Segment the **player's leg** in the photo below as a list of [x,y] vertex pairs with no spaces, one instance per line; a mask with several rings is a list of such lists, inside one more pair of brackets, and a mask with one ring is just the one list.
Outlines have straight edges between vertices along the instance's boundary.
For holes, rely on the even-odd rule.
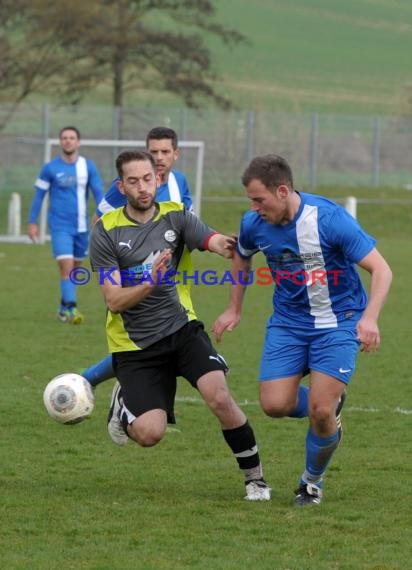
[[[74,238],[73,253],[74,251],[74,265],[73,269],[80,268],[82,267],[84,260],[88,255],[89,236],[89,232],[78,232]],[[78,270],[69,277],[75,284],[75,293],[77,285],[88,283],[89,277],[89,272],[82,270]],[[71,319],[71,324],[80,324],[84,321],[84,317],[77,307],[77,299],[76,297],[75,304],[70,307]]]
[[244,475],[246,492],[245,500],[270,500],[270,489],[263,477],[263,471],[256,440],[253,429],[244,413],[235,402],[228,388],[223,371],[216,370],[202,375],[197,382],[197,388],[211,411],[217,418],[220,424],[224,438]]
[[77,319],[73,322],[72,310],[76,307],[76,286],[71,278],[71,273],[75,265],[74,256],[74,237],[67,232],[60,231],[52,232],[51,236],[53,255],[57,261],[60,277],[60,283],[61,301],[57,316],[61,322],[78,324]]
[[339,443],[340,438],[336,418],[336,411],[339,400],[345,389],[345,385],[341,381],[322,373],[314,371],[311,374],[309,404],[309,414],[310,424],[306,438],[306,458],[305,469],[301,477],[299,488],[295,491],[295,505],[300,506],[319,504],[322,498],[323,480],[326,470]]
[[115,373],[119,381],[114,386],[108,420],[108,430],[113,441],[119,445],[123,445],[130,438],[143,447],[150,447],[156,445],[165,435],[168,422],[174,423],[173,407],[176,390],[176,378],[170,365],[165,359],[152,348],[144,351],[136,351],[113,354],[113,364]]
[[233,453],[236,460],[245,477],[246,494],[245,499],[250,500],[270,500],[270,490],[263,477],[263,472],[254,432],[245,415],[233,399],[226,382],[225,375],[227,368],[226,362],[215,350],[208,336],[203,329],[203,325],[197,321],[192,321],[181,331],[178,362],[178,374],[184,376],[199,392],[212,412],[218,420],[222,429],[223,437]]
[[103,382],[114,377],[114,373],[112,361],[112,355],[108,353],[104,358],[85,369],[81,371],[81,375],[94,387]]
[[308,400],[309,390],[308,386],[301,384],[302,377],[308,373],[308,344],[300,335],[283,327],[269,326],[266,332],[265,340],[262,352],[259,377],[260,381],[259,391],[262,410],[270,417],[287,417],[303,418],[308,416]]
[[354,331],[337,329],[331,332],[320,334],[312,340],[310,352],[310,365],[312,369],[310,383],[309,410],[309,417],[310,423],[306,439],[306,456],[305,469],[301,477],[300,484],[296,492],[295,505],[302,506],[321,503],[323,491],[323,479],[329,464],[339,444],[341,437],[340,413],[346,394],[346,386],[354,370],[359,345]]

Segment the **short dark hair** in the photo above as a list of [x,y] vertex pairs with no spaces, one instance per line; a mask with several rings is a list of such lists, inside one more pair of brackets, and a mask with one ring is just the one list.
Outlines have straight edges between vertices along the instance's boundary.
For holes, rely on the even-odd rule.
[[155,163],[153,158],[151,154],[145,151],[127,150],[120,153],[116,159],[116,167],[119,177],[123,180],[123,165],[129,163],[133,161],[146,161],[150,162],[155,172]]
[[254,158],[244,172],[241,179],[243,185],[247,187],[251,181],[255,179],[259,180],[268,188],[275,188],[282,184],[286,185],[293,191],[293,176],[291,168],[287,161],[283,157],[273,154],[269,154],[267,155],[259,156]]
[[170,139],[172,142],[173,149],[176,150],[178,143],[178,138],[176,133],[173,129],[166,127],[153,127],[149,132],[146,137],[146,146],[148,146],[150,140],[155,140]]
[[64,131],[71,130],[75,132],[79,140],[81,139],[81,135],[79,130],[76,127],[72,126],[66,126],[62,128],[61,129],[59,133],[59,139],[60,139]]

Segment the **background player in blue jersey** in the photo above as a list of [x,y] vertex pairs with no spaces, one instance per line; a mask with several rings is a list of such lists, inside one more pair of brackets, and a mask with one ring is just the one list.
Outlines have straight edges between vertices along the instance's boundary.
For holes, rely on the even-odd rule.
[[[165,127],[155,127],[149,131],[146,137],[146,147],[155,160],[158,183],[156,198],[157,201],[171,201],[184,204],[188,210],[193,211],[192,199],[185,175],[180,171],[173,169],[173,165],[179,157],[180,151],[178,147],[178,138],[176,132],[172,129]],[[116,178],[97,207],[95,220],[103,214],[116,208],[124,206],[126,202],[125,196],[121,193],[118,187],[119,178]]]
[[[236,253],[232,262],[233,276],[245,274],[243,280],[251,270],[251,257],[262,250],[276,286],[273,299],[274,311],[268,320],[260,368],[260,400],[263,411],[271,417],[310,417],[306,441],[306,462],[295,497],[295,505],[300,506],[321,503],[324,474],[341,437],[340,412],[346,387],[354,371],[358,350],[368,352],[376,350],[380,344],[378,318],[389,291],[392,275],[389,266],[375,247],[375,242],[343,208],[325,198],[294,190],[292,172],[287,162],[276,154],[254,158],[241,178],[253,210],[243,216]],[[232,286],[229,308],[214,323],[215,338],[219,342],[225,330],[231,331],[239,324],[245,288],[239,283]],[[369,302],[355,265],[371,273]],[[309,387],[301,384],[301,380],[309,368],[310,372]]]
[[[146,137],[146,145],[147,149],[153,157],[155,162],[158,186],[156,193],[157,202],[170,201],[184,204],[189,211],[193,211],[192,200],[186,178],[183,173],[172,168],[179,156],[178,139],[176,132],[172,129],[159,126],[150,130]],[[112,357],[110,354],[80,373],[94,386],[113,377]],[[119,178],[116,178],[99,204],[96,213],[95,222],[102,214],[126,205],[126,197],[120,191],[118,186]]]
[[77,128],[69,126],[61,129],[59,135],[61,150],[61,155],[43,165],[38,178],[35,183],[36,192],[31,207],[29,216],[28,235],[33,241],[37,241],[38,235],[38,228],[37,221],[46,193],[49,193],[48,225],[50,230],[53,255],[57,259],[60,275],[61,303],[57,315],[62,322],[68,322],[74,324],[80,324],[83,320],[83,315],[77,310],[76,286],[70,279],[70,272],[74,267],[79,265],[88,253],[89,231],[88,211],[87,207],[89,188],[92,192],[97,205],[103,197],[103,183],[95,164],[90,160],[79,155],[80,134]]

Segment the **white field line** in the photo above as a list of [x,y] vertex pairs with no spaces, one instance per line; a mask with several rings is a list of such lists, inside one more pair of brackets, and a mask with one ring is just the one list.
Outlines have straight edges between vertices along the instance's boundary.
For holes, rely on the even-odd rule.
[[[385,410],[374,407],[349,406],[345,406],[344,411],[346,412],[377,413],[383,412],[387,413],[388,410]],[[204,404],[204,401],[202,399],[195,397],[182,397],[176,396],[176,402],[195,404]],[[239,406],[244,407],[252,406],[251,407],[259,406],[259,401],[242,400],[237,402]],[[412,410],[408,409],[402,408],[398,406],[391,411],[394,413],[404,415],[408,415],[412,414]]]

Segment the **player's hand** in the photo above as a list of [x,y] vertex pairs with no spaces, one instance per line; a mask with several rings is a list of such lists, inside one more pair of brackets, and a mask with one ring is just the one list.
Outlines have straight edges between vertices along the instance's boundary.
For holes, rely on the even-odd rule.
[[362,317],[359,321],[356,328],[357,332],[357,336],[361,346],[360,348],[361,352],[367,352],[365,353],[376,351],[380,346],[380,335],[378,325],[374,319],[366,318]]
[[220,342],[225,331],[232,332],[236,326],[238,326],[240,319],[240,314],[236,313],[230,309],[228,309],[218,317],[213,325],[212,329],[216,342]]
[[233,257],[237,241],[237,236],[232,235],[230,236],[218,233],[218,234],[213,235],[209,241],[209,251],[216,253],[228,259]]
[[161,251],[153,263],[152,271],[151,275],[154,283],[158,284],[164,281],[164,277],[166,272],[170,269],[170,261],[172,257],[172,253],[170,249],[166,249]]
[[27,233],[30,239],[35,243],[37,243],[38,239],[38,225],[33,223],[29,223],[28,226]]

